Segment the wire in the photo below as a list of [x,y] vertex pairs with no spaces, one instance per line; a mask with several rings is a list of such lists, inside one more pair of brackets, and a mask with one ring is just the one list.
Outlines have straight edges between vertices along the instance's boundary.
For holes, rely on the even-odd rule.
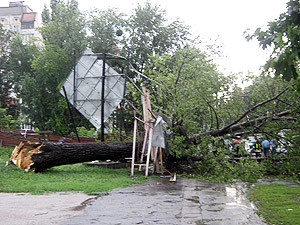
[[142,76],[147,79],[154,82],[159,85],[162,86],[167,87],[165,86],[164,85],[160,83],[155,80],[152,79],[140,72],[135,69],[132,64],[130,64],[131,68],[131,71],[134,72],[135,72],[141,76]]
[[138,88],[136,84],[132,81],[130,77],[127,76],[127,78],[135,87],[143,96],[143,92],[139,89],[141,88]]

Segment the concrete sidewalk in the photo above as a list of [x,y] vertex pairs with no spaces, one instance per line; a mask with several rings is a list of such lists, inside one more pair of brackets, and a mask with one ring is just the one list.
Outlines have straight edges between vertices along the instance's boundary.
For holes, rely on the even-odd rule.
[[255,212],[255,206],[248,201],[245,193],[248,186],[244,183],[238,183],[230,185],[204,181],[203,180],[178,178],[176,182],[169,182],[167,178],[151,178],[149,181],[143,184],[126,188],[116,189],[112,191],[107,195],[100,197],[91,203],[88,207],[84,209],[83,214],[72,217],[60,223],[64,225],[113,224],[186,224],[251,224],[255,225],[264,224],[263,219],[258,216]]
[[60,222],[65,220],[73,216],[78,215],[83,213],[82,209],[91,202],[100,196],[92,196],[82,193],[66,192],[68,193],[60,192],[48,194],[38,195],[33,195],[26,193],[0,193],[0,225],[45,225],[60,224]]

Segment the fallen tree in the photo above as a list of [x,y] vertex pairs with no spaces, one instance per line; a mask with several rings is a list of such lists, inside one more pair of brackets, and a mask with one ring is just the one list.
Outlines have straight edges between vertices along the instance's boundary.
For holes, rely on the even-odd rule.
[[254,126],[257,122],[261,122],[267,119],[276,120],[296,121],[298,119],[294,117],[284,117],[287,115],[292,114],[291,110],[287,110],[282,112],[280,112],[272,116],[268,115],[253,119],[254,120],[248,120],[244,122],[241,122],[245,117],[256,109],[274,100],[278,100],[279,97],[291,88],[291,86],[288,86],[283,90],[276,95],[251,107],[247,110],[239,117],[235,120],[222,128],[214,130],[212,130],[202,133],[196,134],[191,137],[187,137],[186,142],[191,143],[197,143],[198,139],[199,139],[203,136],[209,135],[214,137],[223,136],[223,135],[232,133],[238,131],[247,127]]
[[285,111],[278,114],[274,116],[265,116],[257,118],[247,121],[236,124],[234,124],[229,127],[224,128],[216,130],[209,131],[204,133],[196,134],[191,138],[190,139],[191,142],[195,142],[196,139],[202,136],[209,135],[217,137],[217,136],[221,136],[226,134],[235,132],[243,129],[247,127],[253,126],[257,123],[262,122],[268,119],[273,120],[278,120],[295,121],[298,119],[294,117],[288,117],[284,116],[287,115],[291,113],[290,111]]
[[132,142],[112,142],[90,143],[71,143],[29,142],[29,146],[25,146],[25,145],[22,141],[13,151],[10,158],[10,162],[23,169],[27,172],[30,170],[37,172],[56,166],[78,163],[96,160],[121,160],[132,156]]

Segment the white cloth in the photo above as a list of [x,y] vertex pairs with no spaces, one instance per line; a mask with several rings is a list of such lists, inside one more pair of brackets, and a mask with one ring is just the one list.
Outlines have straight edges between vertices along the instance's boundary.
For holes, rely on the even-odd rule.
[[161,147],[161,148],[165,148],[165,141],[163,127],[163,120],[161,116],[158,116],[158,117],[154,126],[153,133],[152,142],[152,146]]

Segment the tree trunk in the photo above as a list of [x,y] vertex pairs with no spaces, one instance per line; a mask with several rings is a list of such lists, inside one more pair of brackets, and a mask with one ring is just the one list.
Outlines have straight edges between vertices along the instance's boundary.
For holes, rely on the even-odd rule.
[[85,162],[95,160],[121,160],[132,156],[132,142],[112,142],[90,143],[54,143],[46,142],[42,143],[36,142],[29,145],[35,149],[30,150],[22,143],[14,149],[11,156],[10,161],[19,167],[25,169],[25,171],[34,170],[32,171],[38,172],[56,166]]

